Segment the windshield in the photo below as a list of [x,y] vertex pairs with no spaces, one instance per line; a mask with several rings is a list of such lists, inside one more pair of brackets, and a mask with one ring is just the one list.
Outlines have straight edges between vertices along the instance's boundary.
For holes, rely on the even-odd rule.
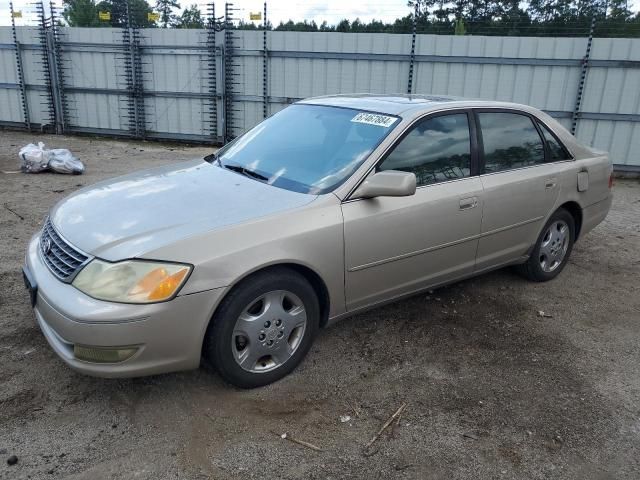
[[333,190],[347,179],[390,132],[398,121],[397,117],[345,108],[310,105],[292,105],[267,119],[219,151],[218,159],[221,166],[275,186],[303,193],[322,194]]

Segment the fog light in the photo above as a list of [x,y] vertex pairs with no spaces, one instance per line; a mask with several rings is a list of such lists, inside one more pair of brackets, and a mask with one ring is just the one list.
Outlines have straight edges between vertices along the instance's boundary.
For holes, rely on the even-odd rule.
[[76,359],[88,362],[97,363],[115,363],[122,362],[130,358],[138,351],[138,347],[116,348],[90,347],[74,345],[74,355]]

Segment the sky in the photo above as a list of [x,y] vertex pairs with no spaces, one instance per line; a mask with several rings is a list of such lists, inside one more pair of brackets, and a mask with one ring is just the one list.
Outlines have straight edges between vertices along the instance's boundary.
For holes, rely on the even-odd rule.
[[[298,20],[314,20],[319,24],[325,20],[332,25],[344,18],[354,19],[358,17],[362,20],[381,19],[390,22],[411,12],[406,0],[310,0],[304,1],[268,0],[268,17],[272,24],[276,25],[289,19]],[[239,10],[234,12],[234,16],[249,21],[249,12],[262,12],[264,1],[246,0],[237,0],[233,6]],[[35,17],[35,11],[31,0],[14,0],[14,9],[23,11],[24,19],[16,19],[16,25],[33,24]],[[0,0],[0,25],[9,25],[10,21],[8,0]],[[206,10],[207,0],[178,0],[183,8],[195,3],[199,5],[204,14]],[[217,1],[216,5],[217,15],[223,15],[225,1]],[[61,5],[61,0],[55,0],[56,4]],[[153,5],[156,0],[147,0]]]
[[[268,17],[272,24],[276,25],[291,18],[293,21],[312,20],[319,24],[326,20],[330,24],[335,24],[344,18],[352,19],[359,18],[365,22],[375,19],[391,22],[395,19],[411,13],[406,0],[301,0],[294,1],[283,0],[268,0]],[[235,12],[236,18],[241,18],[248,22],[250,12],[263,11],[263,1],[247,0],[237,0],[233,5],[240,10]],[[33,0],[14,0],[14,9],[23,11],[24,18],[15,20],[17,25],[31,24],[35,23],[35,12],[32,4]],[[0,25],[9,25],[10,21],[8,0],[0,0]],[[178,0],[183,8],[195,2],[205,12],[206,0]],[[218,16],[224,13],[224,1],[217,1],[216,5]],[[638,11],[640,7],[640,0],[632,0],[630,3],[634,11]],[[61,5],[61,0],[53,0],[56,4]],[[148,0],[151,5],[156,0]]]

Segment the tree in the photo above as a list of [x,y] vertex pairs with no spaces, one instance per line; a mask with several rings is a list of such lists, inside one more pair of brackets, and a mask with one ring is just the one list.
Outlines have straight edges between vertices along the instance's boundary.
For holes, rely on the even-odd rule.
[[349,32],[351,29],[351,25],[349,20],[347,19],[343,19],[337,24],[336,29],[337,32]]
[[[408,5],[418,9],[417,18],[411,13],[390,23],[375,20],[365,23],[358,19],[343,19],[333,26],[325,22],[318,26],[313,22],[292,22],[281,23],[275,30],[315,31],[411,33],[415,21],[417,33],[440,34],[493,35],[528,36],[544,35],[563,36],[588,35],[592,17],[596,18],[595,36],[617,36],[640,37],[640,14],[633,14],[628,7],[629,0],[530,0],[526,3],[519,0],[408,0]],[[252,23],[245,28],[254,28]]]
[[530,0],[528,10],[527,10],[532,19],[533,20],[539,22],[553,22],[562,19],[568,19],[572,17],[572,0]]
[[184,9],[182,13],[178,19],[176,23],[176,28],[183,28],[187,29],[194,28],[204,28],[205,24],[200,11],[197,4],[193,4],[189,7]]
[[157,0],[155,8],[160,14],[160,22],[163,28],[166,28],[170,25],[174,25],[177,21],[178,17],[173,11],[175,8],[180,9],[180,4],[175,0]]
[[629,9],[629,4],[628,0],[610,0],[608,7],[608,18],[619,20],[627,21],[631,19],[634,13]]
[[633,13],[629,8],[629,4],[628,0],[610,0],[609,2],[608,17],[619,20],[624,20],[626,21],[632,19]]
[[435,3],[436,7],[433,11],[432,14],[435,20],[440,23],[444,23],[449,21],[449,9],[444,6],[447,5],[447,1],[443,0],[439,0]]
[[156,26],[154,21],[149,21],[148,14],[152,12],[151,6],[144,0],[102,0],[96,7],[98,11],[109,12],[112,18],[107,22],[101,22],[101,25],[116,27],[125,27],[127,23],[126,11],[127,13],[127,2],[129,9],[130,21],[131,25],[146,28]]
[[275,29],[277,31],[318,31],[318,27],[315,21],[308,22],[305,20],[302,22],[294,22],[290,20],[285,23],[281,22]]
[[432,7],[437,4],[442,3],[444,4],[444,2],[440,2],[440,0],[408,0],[407,5],[416,11],[418,17],[423,17],[428,18],[431,12]]
[[258,28],[256,24],[252,22],[245,22],[245,21],[241,19],[238,23],[238,24],[236,28],[240,30],[257,30]]
[[100,21],[98,15],[98,8],[93,0],[66,0],[64,3],[64,9],[62,14],[67,23],[72,27],[95,27],[100,26]]
[[464,24],[464,21],[460,18],[456,20],[455,27],[455,32],[454,30],[455,35],[465,35],[466,31]]

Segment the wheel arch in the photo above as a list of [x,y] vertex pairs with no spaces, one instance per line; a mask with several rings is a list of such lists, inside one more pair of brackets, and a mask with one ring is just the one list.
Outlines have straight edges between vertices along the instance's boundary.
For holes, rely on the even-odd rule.
[[580,234],[583,220],[583,214],[582,209],[578,203],[574,201],[568,201],[559,206],[559,208],[562,208],[568,211],[572,216],[574,220],[575,230],[575,235],[574,242],[578,239]]
[[328,289],[325,282],[322,278],[314,269],[307,265],[292,261],[282,261],[261,266],[249,271],[235,279],[235,281],[228,286],[224,294],[218,301],[209,321],[209,323],[226,297],[226,296],[243,282],[253,276],[263,272],[279,268],[288,268],[303,276],[311,285],[317,295],[320,307],[320,328],[324,327],[328,323],[331,301]]

